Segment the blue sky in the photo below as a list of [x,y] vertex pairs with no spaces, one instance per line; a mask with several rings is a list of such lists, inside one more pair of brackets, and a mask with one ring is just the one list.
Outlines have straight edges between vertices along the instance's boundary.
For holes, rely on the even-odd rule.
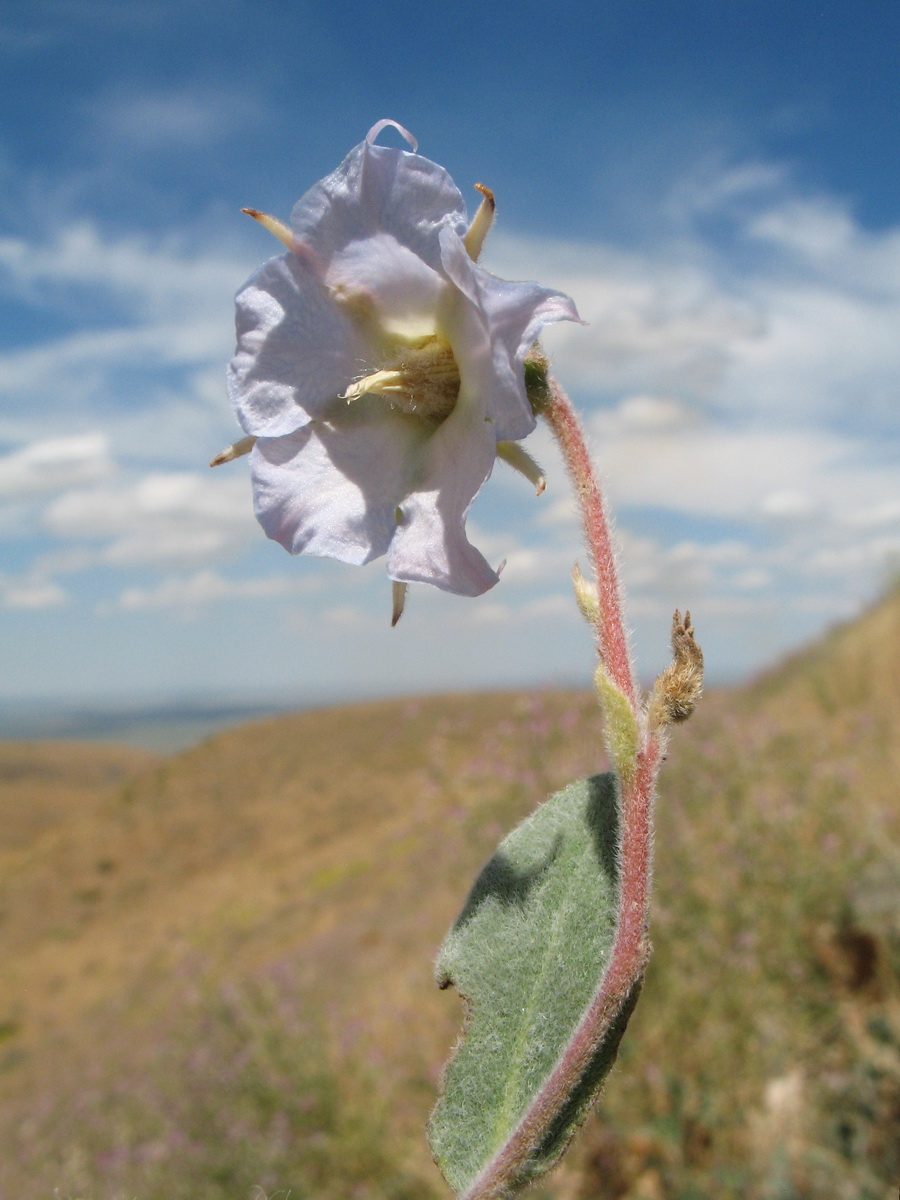
[[238,436],[224,391],[224,369],[233,347],[233,294],[253,268],[279,248],[238,210],[246,204],[282,215],[383,116],[403,122],[468,195],[477,180],[495,189],[500,216],[482,261],[506,278],[532,278],[572,294],[589,326],[552,328],[545,339],[557,372],[582,409],[616,514],[638,660],[646,676],[664,665],[670,610],[691,607],[713,679],[743,678],[876,596],[900,564],[900,164],[897,5],[716,0],[574,4],[391,4],[32,0],[29,6],[0,2],[0,665],[5,699],[222,696],[323,698],[589,677],[592,648],[569,595],[568,573],[581,548],[562,470],[543,430],[530,440],[550,479],[541,499],[500,463],[474,506],[469,529],[491,561],[508,560],[500,585],[476,601],[416,588],[395,631],[382,563],[362,569],[289,556],[254,524],[245,461],[208,471],[208,457]]

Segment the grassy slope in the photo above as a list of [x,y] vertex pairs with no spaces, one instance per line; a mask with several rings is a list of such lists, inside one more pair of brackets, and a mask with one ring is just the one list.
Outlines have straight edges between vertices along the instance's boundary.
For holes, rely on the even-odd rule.
[[60,741],[17,742],[0,740],[0,851],[26,847],[48,829],[71,816],[76,808],[94,803],[102,792],[149,768],[157,759],[152,753],[122,746]]
[[[430,960],[475,871],[501,834],[550,790],[598,767],[592,699],[573,693],[501,694],[364,705],[280,718],[221,735],[107,790],[37,821],[0,853],[0,1063],[0,1196],[70,1195],[209,1200],[251,1196],[253,1183],[301,1197],[440,1195],[420,1134],[441,1059],[455,1035],[459,1006],[430,983]],[[550,1190],[564,1198],[884,1198],[900,1172],[899,825],[896,798],[900,696],[900,595],[896,597],[741,693],[711,697],[673,744],[658,810],[656,956],[608,1095]]]
[[[391,1064],[377,1090],[393,1103],[391,1137],[407,1137],[420,1170],[428,1167],[420,1131],[440,1059],[453,1037],[458,1012],[431,982],[431,958],[479,863],[505,828],[542,795],[591,766],[597,724],[591,697],[561,693],[532,699],[505,694],[364,705],[281,718],[222,735],[157,767],[5,859],[0,984],[8,1022],[15,1025],[0,1083],[12,1136],[8,1155],[0,1155],[0,1193],[31,1194],[25,1180],[99,1195],[110,1172],[94,1174],[94,1159],[104,1159],[104,1123],[121,1125],[113,1076],[117,1069],[146,1081],[166,1073],[166,1056],[185,1071],[184,1044],[206,1010],[232,1005],[224,1020],[254,1023],[257,999],[232,1001],[234,982],[279,989],[277,1002],[313,1021],[325,1055]],[[152,1139],[153,1113],[168,1104],[164,1079],[141,1099],[134,1137]],[[46,1103],[46,1128],[35,1129],[24,1116],[38,1093]],[[134,1192],[149,1196],[165,1184],[150,1181],[137,1165]],[[228,1184],[222,1195],[242,1195],[265,1174]],[[90,1103],[71,1126],[64,1114],[84,1106],[86,1093]],[[520,762],[523,739],[536,743]],[[110,1128],[112,1140],[133,1135]],[[184,1195],[200,1195],[189,1182]]]

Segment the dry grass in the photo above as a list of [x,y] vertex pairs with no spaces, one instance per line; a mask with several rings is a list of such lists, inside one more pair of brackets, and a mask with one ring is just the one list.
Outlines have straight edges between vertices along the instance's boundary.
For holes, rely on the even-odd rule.
[[0,853],[13,849],[23,849],[56,824],[71,818],[76,811],[95,804],[104,791],[148,769],[156,760],[156,756],[146,751],[120,746],[60,741],[54,742],[0,741]]
[[[0,998],[0,1195],[210,1200],[271,1196],[424,1198],[446,1194],[427,1157],[420,1129],[459,1016],[455,1001],[432,987],[430,961],[478,866],[501,835],[548,792],[599,767],[594,701],[578,692],[443,697],[348,707],[265,721],[220,736],[102,791],[87,783],[76,805],[42,798],[40,783],[29,783],[19,807],[0,791],[11,839],[1,850]],[[896,798],[900,704],[900,595],[742,692],[710,697],[674,743],[659,805],[655,954],[645,990],[604,1101],[570,1159],[544,1191],[565,1200],[841,1200],[887,1200],[900,1180],[900,818]],[[80,748],[71,776],[90,780],[90,750]],[[65,782],[66,749],[55,760]]]

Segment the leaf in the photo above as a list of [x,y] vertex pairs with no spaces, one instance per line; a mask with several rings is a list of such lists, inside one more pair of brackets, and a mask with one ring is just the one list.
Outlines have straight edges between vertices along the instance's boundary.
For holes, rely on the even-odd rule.
[[445,941],[436,964],[439,986],[454,985],[467,1003],[463,1036],[446,1068],[442,1095],[432,1115],[428,1131],[432,1151],[449,1184],[462,1194],[493,1160],[534,1103],[544,1106],[535,1136],[496,1194],[509,1195],[552,1167],[590,1107],[612,1065],[639,988],[635,986],[607,1035],[592,1049],[586,1068],[556,1103],[548,1103],[541,1090],[573,1036],[600,984],[613,942],[616,920],[618,817],[616,777],[606,774],[573,784],[554,796],[502,841],[476,881],[464,907]]

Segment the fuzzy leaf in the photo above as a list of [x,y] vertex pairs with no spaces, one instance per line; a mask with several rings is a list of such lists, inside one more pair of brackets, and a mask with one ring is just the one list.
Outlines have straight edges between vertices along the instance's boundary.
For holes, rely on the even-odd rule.
[[[575,783],[551,798],[502,842],[477,879],[461,913],[445,940],[436,966],[440,986],[454,985],[466,1001],[467,1015],[463,1036],[446,1068],[443,1093],[431,1118],[429,1135],[432,1151],[450,1185],[461,1194],[481,1174],[529,1109],[572,1036],[601,981],[614,937],[616,912],[618,819],[615,776],[608,774]],[[548,1108],[527,1159],[517,1167],[509,1185],[515,1191],[553,1166],[583,1118],[610,1068],[638,993],[636,987],[619,1017],[562,1104]]]

